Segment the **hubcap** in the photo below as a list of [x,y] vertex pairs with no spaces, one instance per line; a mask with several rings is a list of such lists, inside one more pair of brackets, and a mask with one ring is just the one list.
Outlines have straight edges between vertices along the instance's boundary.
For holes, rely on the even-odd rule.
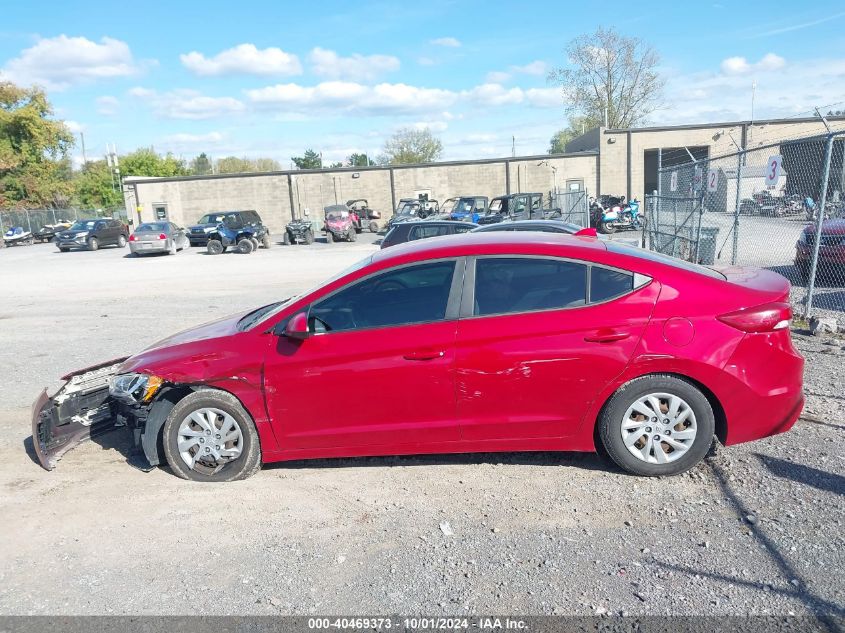
[[635,457],[647,463],[658,464],[670,463],[682,457],[694,443],[697,430],[695,415],[689,404],[678,396],[666,393],[652,393],[639,398],[627,409],[621,424],[621,436],[626,447]]
[[207,474],[214,474],[241,455],[244,439],[239,423],[229,414],[217,408],[203,408],[190,413],[180,424],[177,440],[180,457],[190,469]]

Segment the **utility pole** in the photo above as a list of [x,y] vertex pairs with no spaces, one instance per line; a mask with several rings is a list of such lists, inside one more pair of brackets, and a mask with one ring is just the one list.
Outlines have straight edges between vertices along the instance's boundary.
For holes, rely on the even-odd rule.
[[749,136],[747,144],[750,148],[751,145],[751,137],[753,134],[754,112],[756,89],[757,83],[755,78],[752,83],[751,108],[751,118],[749,128]]
[[512,135],[512,157],[515,157],[515,135]]
[[87,157],[84,137],[84,133],[80,132],[81,147],[82,151],[83,159],[83,166],[87,164]]

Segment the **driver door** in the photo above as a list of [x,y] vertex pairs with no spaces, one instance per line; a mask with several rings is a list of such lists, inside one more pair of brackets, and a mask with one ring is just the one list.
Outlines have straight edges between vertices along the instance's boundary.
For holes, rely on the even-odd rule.
[[457,323],[464,263],[462,258],[406,265],[377,273],[355,282],[314,302],[308,310],[310,336],[301,341],[279,336],[265,358],[265,390],[268,409],[280,445],[294,449],[336,448],[369,446],[382,447],[372,453],[389,452],[393,446],[421,446],[461,439],[456,417],[454,370]]

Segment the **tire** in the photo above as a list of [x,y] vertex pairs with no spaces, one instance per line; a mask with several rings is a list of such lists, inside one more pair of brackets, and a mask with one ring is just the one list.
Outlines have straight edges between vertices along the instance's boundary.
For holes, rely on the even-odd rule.
[[272,245],[272,242],[269,234],[265,233],[262,238],[261,243],[262,247],[266,249],[270,249]]
[[117,244],[119,248],[124,248],[127,244],[127,240],[125,236],[121,234],[118,239],[118,243]]
[[368,223],[368,228],[371,233],[377,233],[379,228],[377,223],[376,221],[372,221]]
[[251,236],[250,241],[253,243],[254,249],[252,250],[257,251],[260,247],[261,243],[260,242],[257,238]]
[[353,242],[357,240],[357,234],[354,228],[350,228],[348,232],[347,233],[347,238],[349,242]]
[[[667,476],[685,472],[697,464],[707,453],[712,443],[715,430],[715,420],[711,404],[700,390],[685,380],[669,375],[657,374],[634,379],[621,387],[606,403],[598,420],[598,436],[609,457],[622,469],[634,474],[644,476]],[[665,402],[659,396],[666,396],[679,399],[683,405],[677,409],[681,420],[686,415],[686,420],[671,426],[663,426],[663,420],[669,419],[669,413],[661,410]],[[651,397],[660,403],[661,415],[668,416],[662,420],[657,415],[649,419],[633,410],[635,405],[654,411],[654,406],[643,405],[637,401]],[[673,441],[675,445],[682,445],[686,447],[683,451],[677,450],[664,440]],[[636,440],[629,449],[623,434]],[[622,428],[625,422],[631,425],[627,431]],[[653,440],[658,437],[662,439],[657,444]]]
[[305,234],[304,239],[304,244],[309,245],[313,244],[314,240],[314,236],[311,230],[309,229]]
[[334,238],[333,234],[329,231],[326,236],[327,242],[327,243],[331,244],[334,242]]
[[286,230],[283,237],[283,244],[287,246],[291,245],[292,243],[291,236],[290,238],[290,233]]
[[214,239],[210,239],[207,244],[207,253],[211,255],[218,255],[224,252],[225,250],[221,241]]
[[69,252],[70,249],[66,247],[58,247],[58,250],[63,253],[65,253]]
[[[261,468],[261,454],[259,438],[251,417],[236,398],[230,393],[212,389],[201,389],[186,396],[173,407],[163,427],[163,444],[166,461],[172,472],[180,478],[196,481],[211,482],[225,482],[245,479],[256,473]],[[220,429],[219,425],[234,422],[234,426],[229,426],[231,436],[238,432],[237,437],[229,442],[229,450],[239,449],[239,454],[232,459],[217,463],[222,466],[217,473],[202,460],[196,460],[195,465],[190,466],[179,449],[180,430],[199,431],[205,427],[188,419],[191,414],[204,410],[203,414],[197,418]],[[187,459],[191,459],[198,451],[208,449],[213,451],[215,446],[226,446],[226,444],[212,445],[198,442],[187,447]],[[205,434],[198,439],[216,439],[207,428]],[[191,442],[183,439],[187,445]]]
[[254,244],[250,238],[243,238],[237,242],[237,246],[238,252],[242,254],[249,254],[253,252],[254,248]]
[[607,234],[613,234],[616,230],[612,222],[607,221],[599,222],[598,229],[600,233]]
[[175,256],[177,254],[177,250],[176,245],[174,240],[171,245],[168,251],[168,254],[171,255]]
[[99,247],[99,243],[97,238],[95,237],[90,237],[87,242],[87,246],[88,250],[92,251],[96,251]]

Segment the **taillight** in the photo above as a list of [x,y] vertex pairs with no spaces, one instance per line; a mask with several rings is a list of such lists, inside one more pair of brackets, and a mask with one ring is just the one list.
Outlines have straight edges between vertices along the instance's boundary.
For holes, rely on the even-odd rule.
[[788,303],[780,302],[773,302],[718,316],[717,319],[741,331],[752,333],[768,332],[788,328],[792,313],[791,307]]
[[164,240],[168,237],[163,233],[161,233],[158,238],[160,240]]
[[137,239],[136,235],[134,233],[129,237],[129,241],[132,242],[136,241]]

